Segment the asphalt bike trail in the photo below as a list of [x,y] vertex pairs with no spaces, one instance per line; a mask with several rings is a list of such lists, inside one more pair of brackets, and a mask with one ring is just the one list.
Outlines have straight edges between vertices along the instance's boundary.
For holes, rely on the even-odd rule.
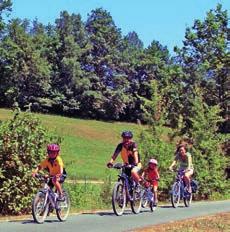
[[152,213],[148,208],[142,209],[141,213],[134,215],[128,206],[127,209],[122,216],[115,216],[112,210],[102,211],[95,213],[88,213],[77,215],[73,215],[69,216],[66,222],[59,222],[55,216],[48,217],[44,223],[45,224],[36,224],[32,219],[32,217],[24,220],[16,221],[0,221],[0,232],[13,232],[11,231],[20,232],[54,232],[58,231],[67,232],[74,232],[78,231],[83,232],[117,232],[126,231],[147,226],[179,220],[213,214],[223,212],[230,212],[230,200],[224,200],[226,201],[204,202],[193,202],[189,208],[184,207],[182,204],[176,208],[172,208],[170,204],[158,207],[155,212]]

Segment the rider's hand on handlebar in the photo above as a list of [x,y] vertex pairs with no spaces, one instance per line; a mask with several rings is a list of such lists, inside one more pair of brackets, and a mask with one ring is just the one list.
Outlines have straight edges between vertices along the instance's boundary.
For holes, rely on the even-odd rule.
[[31,176],[32,174],[32,177],[36,177],[37,173],[36,172],[32,172]]
[[113,166],[113,165],[110,161],[108,164],[107,162],[107,167],[110,168],[114,167]]
[[135,165],[128,164],[127,163],[126,168],[130,168],[130,169]]

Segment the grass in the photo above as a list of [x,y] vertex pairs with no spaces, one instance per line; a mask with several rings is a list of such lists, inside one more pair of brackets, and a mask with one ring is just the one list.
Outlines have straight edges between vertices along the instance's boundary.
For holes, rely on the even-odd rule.
[[193,219],[188,219],[180,221],[176,221],[165,224],[158,225],[137,230],[135,231],[138,232],[156,232],[154,231],[161,232],[229,232],[230,230],[230,212],[226,213],[222,213],[210,216],[206,216]]
[[[44,126],[50,131],[62,137],[63,141],[61,145],[61,154],[68,173],[69,178],[85,179],[104,179],[108,173],[106,166],[106,164],[110,158],[116,146],[120,141],[120,133],[124,130],[132,130],[134,133],[134,141],[141,129],[139,125],[132,123],[110,122],[105,122],[94,120],[86,120],[74,118],[69,118],[60,116],[44,114],[35,114],[41,121]],[[0,109],[0,120],[3,121],[12,118],[13,114],[12,110]],[[111,170],[112,176],[116,177],[116,172]]]

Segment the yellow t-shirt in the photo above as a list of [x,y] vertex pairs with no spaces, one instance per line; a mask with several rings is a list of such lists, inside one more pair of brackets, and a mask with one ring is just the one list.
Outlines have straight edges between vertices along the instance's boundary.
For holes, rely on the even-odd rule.
[[60,156],[57,156],[57,157],[53,162],[49,161],[49,158],[47,158],[40,163],[39,166],[44,169],[48,169],[50,175],[53,176],[58,174],[62,174],[61,171],[61,167],[63,170],[64,166],[63,162]]

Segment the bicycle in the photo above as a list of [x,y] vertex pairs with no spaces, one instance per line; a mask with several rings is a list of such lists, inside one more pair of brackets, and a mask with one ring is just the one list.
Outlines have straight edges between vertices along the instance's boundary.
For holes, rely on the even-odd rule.
[[133,213],[138,214],[140,211],[142,202],[141,191],[140,185],[138,184],[132,179],[131,174],[131,168],[134,166],[127,165],[123,165],[119,163],[118,163],[114,165],[113,164],[113,168],[121,170],[119,176],[118,174],[118,179],[114,186],[112,194],[112,205],[114,213],[118,216],[122,215],[128,203],[129,202],[130,202],[131,208]]
[[52,190],[52,189],[48,184],[52,177],[45,177],[39,174],[36,174],[36,178],[40,181],[44,183],[44,185],[42,189],[40,189],[34,197],[32,203],[32,214],[34,221],[40,224],[42,224],[45,220],[48,215],[54,210],[56,211],[57,218],[61,221],[65,221],[67,218],[69,214],[70,206],[70,201],[68,193],[63,189],[64,200],[62,201],[58,200],[58,194]]
[[185,206],[188,207],[191,205],[192,201],[192,193],[188,192],[188,189],[186,185],[183,180],[185,171],[180,171],[180,169],[177,173],[176,179],[173,185],[170,193],[171,197],[171,202],[173,207],[176,209],[180,202],[180,199],[183,199],[184,203]]
[[149,205],[151,212],[155,211],[156,209],[155,199],[154,195],[152,191],[152,187],[150,185],[148,186],[143,189],[142,196],[142,207],[144,208],[148,207],[146,206]]

